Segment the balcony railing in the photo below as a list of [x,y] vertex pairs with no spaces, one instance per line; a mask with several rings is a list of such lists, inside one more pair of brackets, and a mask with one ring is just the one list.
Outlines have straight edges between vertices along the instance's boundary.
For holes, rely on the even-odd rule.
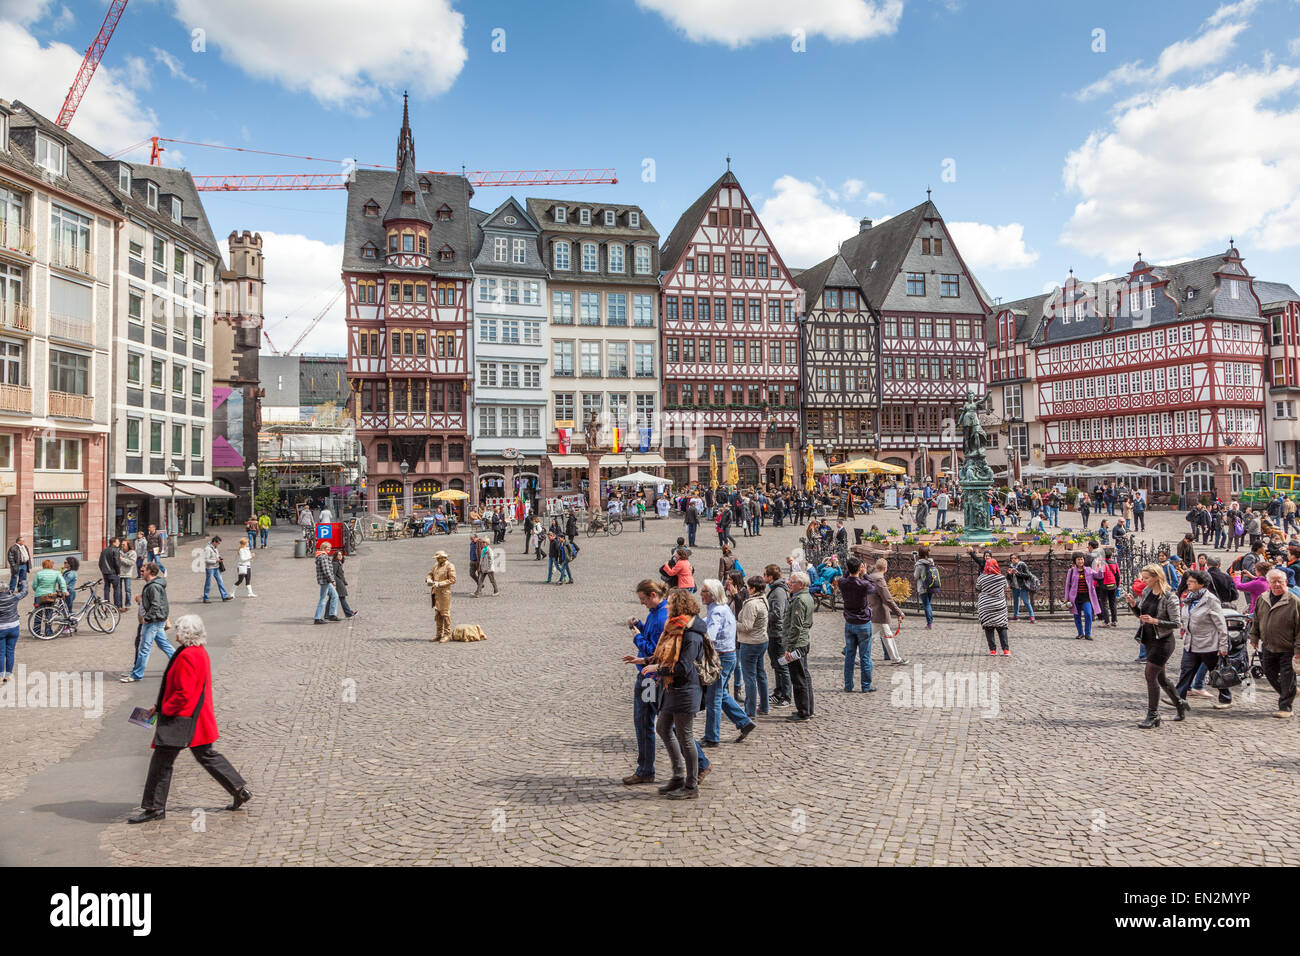
[[571,368],[562,368],[560,369],[553,369],[552,375],[556,377],[574,377],[574,370]]
[[602,372],[598,369],[582,369],[580,377],[586,378],[598,378],[602,377]]
[[26,332],[31,332],[31,307],[20,302],[14,302],[6,300],[0,300],[0,323],[8,329]]
[[48,403],[49,407],[48,414],[53,417],[59,417],[92,420],[93,416],[94,400],[92,396],[84,395],[78,395],[55,390],[50,390]]
[[49,335],[73,341],[82,342],[89,344],[93,338],[93,322],[85,318],[56,313],[49,313]]
[[89,275],[93,275],[93,261],[89,250],[68,244],[53,244],[51,250],[50,261],[52,265],[68,268]]
[[0,220],[0,246],[7,250],[22,252],[29,256],[34,254],[36,242],[34,233],[29,228],[9,219]]
[[30,388],[26,387],[4,384],[0,384],[0,411],[9,412],[18,412],[32,414],[32,393]]

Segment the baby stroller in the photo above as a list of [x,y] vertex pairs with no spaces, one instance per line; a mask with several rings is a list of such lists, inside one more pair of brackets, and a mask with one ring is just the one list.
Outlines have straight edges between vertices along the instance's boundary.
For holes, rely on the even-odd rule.
[[1251,616],[1231,610],[1225,610],[1224,615],[1228,633],[1228,654],[1226,660],[1208,675],[1207,682],[1215,688],[1224,689],[1240,685],[1253,675],[1255,669],[1248,650],[1248,634],[1251,623]]

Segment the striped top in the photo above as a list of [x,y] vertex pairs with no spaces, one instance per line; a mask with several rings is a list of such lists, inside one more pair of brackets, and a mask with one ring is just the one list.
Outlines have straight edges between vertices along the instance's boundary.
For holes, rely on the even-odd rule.
[[981,625],[985,627],[1008,627],[1008,612],[1005,593],[1006,579],[1002,574],[980,574],[976,581],[976,588],[978,593],[977,612]]

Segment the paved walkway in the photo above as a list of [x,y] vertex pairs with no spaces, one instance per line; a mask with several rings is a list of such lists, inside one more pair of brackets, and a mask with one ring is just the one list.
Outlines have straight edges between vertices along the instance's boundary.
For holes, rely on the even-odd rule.
[[[842,693],[841,618],[827,611],[816,614],[812,656],[817,718],[789,726],[779,710],[740,746],[727,725],[699,803],[675,804],[618,782],[635,764],[627,629],[635,582],[652,575],[681,530],[675,522],[651,521],[646,532],[585,541],[572,586],[545,586],[545,566],[523,557],[520,536],[511,534],[501,596],[471,599],[466,538],[449,539],[462,579],[454,590],[454,620],[481,624],[490,640],[479,644],[431,644],[432,616],[422,579],[440,539],[371,544],[348,567],[356,620],[320,628],[310,624],[316,590],[311,562],[293,559],[287,532],[256,559],[257,598],[200,606],[201,574],[172,572],[173,615],[202,610],[210,626],[221,749],[248,778],[257,798],[238,815],[220,811],[226,796],[188,757],[179,761],[166,822],[131,828],[122,821],[138,803],[148,757],[148,732],[125,723],[131,706],[152,704],[164,661],[158,653],[143,684],[116,683],[130,656],[132,631],[19,644],[19,661],[35,671],[82,669],[106,672],[102,717],[66,709],[0,709],[0,862],[97,864],[668,863],[1077,864],[1300,863],[1300,839],[1292,809],[1300,727],[1268,718],[1276,699],[1264,692],[1224,713],[1197,699],[1189,721],[1140,732],[1145,693],[1129,627],[1101,631],[1092,643],[1075,642],[1070,623],[1018,624],[1012,631],[1013,658],[990,658],[974,622],[946,620],[927,633],[909,618],[901,643],[923,679],[914,707],[902,692],[919,676],[915,667],[877,669],[875,695]],[[740,538],[738,556],[751,572],[789,552],[798,532],[770,528],[758,539]],[[945,706],[924,674],[985,688],[975,706]],[[1151,516],[1151,537],[1172,542],[1182,534],[1181,513]],[[715,547],[696,551],[700,578],[717,568]]]

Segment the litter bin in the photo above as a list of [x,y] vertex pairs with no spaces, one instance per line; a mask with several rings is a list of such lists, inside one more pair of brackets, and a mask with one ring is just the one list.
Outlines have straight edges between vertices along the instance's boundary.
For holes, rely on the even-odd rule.
[[300,538],[294,541],[294,558],[302,558],[306,556],[306,543],[304,539]]

